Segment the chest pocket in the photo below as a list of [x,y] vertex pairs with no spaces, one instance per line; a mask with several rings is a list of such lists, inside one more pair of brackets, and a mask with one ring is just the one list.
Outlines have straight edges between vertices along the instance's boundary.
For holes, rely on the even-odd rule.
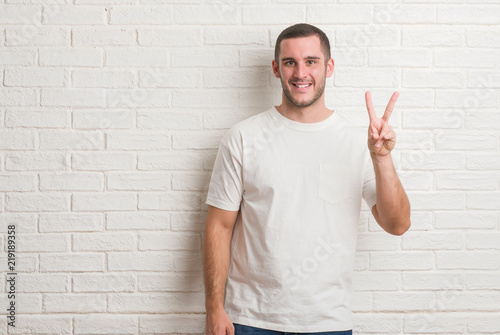
[[351,177],[350,170],[348,165],[328,164],[319,164],[318,193],[319,198],[333,204],[348,199],[351,195],[353,191],[351,187]]

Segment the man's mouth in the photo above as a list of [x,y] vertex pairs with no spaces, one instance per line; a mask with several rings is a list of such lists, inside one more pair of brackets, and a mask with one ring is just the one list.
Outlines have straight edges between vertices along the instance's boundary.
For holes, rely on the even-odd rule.
[[312,83],[292,83],[293,86],[300,88],[306,88],[312,85]]

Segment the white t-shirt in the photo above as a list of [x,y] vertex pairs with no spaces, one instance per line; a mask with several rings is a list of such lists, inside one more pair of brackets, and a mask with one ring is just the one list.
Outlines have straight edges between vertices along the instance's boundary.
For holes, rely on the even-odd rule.
[[355,255],[359,218],[362,196],[370,208],[376,203],[375,176],[367,145],[367,130],[353,125],[336,112],[323,121],[315,123],[303,123],[290,120],[273,108],[233,125],[222,139],[214,166],[206,203],[225,210],[234,211],[240,210],[231,241],[231,252],[224,307],[230,318],[235,323],[284,332],[316,332],[349,330],[353,328],[351,307],[353,266]]

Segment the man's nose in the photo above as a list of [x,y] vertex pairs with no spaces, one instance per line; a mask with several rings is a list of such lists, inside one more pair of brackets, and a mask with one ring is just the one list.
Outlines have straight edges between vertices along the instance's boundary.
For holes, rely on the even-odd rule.
[[298,63],[295,68],[295,76],[298,78],[304,78],[306,75],[306,68],[304,64],[300,63]]

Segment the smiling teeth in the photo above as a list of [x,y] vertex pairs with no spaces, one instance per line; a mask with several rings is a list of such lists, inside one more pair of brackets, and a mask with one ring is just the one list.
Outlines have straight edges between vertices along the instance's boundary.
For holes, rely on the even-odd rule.
[[310,86],[310,84],[302,85],[300,85],[296,84],[296,86],[300,88],[304,88]]

